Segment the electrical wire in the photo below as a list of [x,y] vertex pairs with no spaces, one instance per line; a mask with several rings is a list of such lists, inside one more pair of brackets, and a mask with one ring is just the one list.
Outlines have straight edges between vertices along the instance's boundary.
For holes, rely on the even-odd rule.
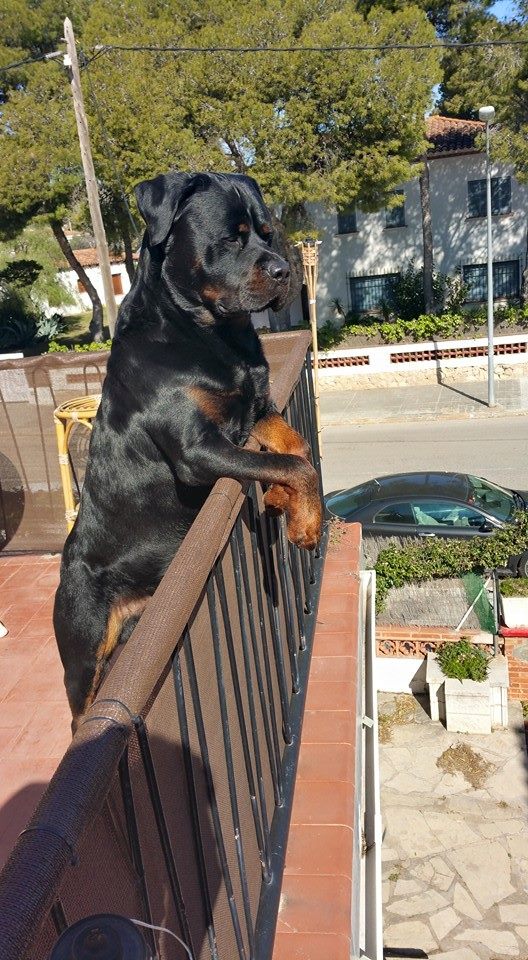
[[452,49],[495,46],[519,46],[528,45],[528,38],[515,40],[488,40],[461,42],[457,41],[433,41],[426,43],[353,44],[341,45],[313,46],[275,46],[265,47],[255,46],[247,47],[223,46],[193,47],[170,45],[165,46],[109,44],[101,48],[97,46],[93,49],[102,53],[110,53],[114,51],[131,52],[170,52],[178,54],[227,53],[241,54],[246,53],[293,53],[367,51],[386,51],[440,49]]
[[50,53],[42,54],[35,57],[30,57],[4,66],[0,66],[0,73],[9,71],[25,65],[35,63],[44,60],[49,60],[62,55],[62,50]]
[[[154,53],[165,52],[179,54],[231,53],[236,54],[297,53],[314,53],[373,52],[410,51],[440,49],[440,50],[497,47],[507,46],[512,47],[528,45],[528,39],[503,39],[501,40],[451,41],[433,41],[426,43],[349,44],[349,45],[301,46],[272,46],[268,47],[254,46],[249,47],[219,46],[190,47],[171,45],[162,46],[150,45],[131,45],[117,44],[97,45],[93,48],[94,54],[85,60],[85,67],[101,56],[115,51],[126,52],[150,52]],[[0,73],[61,55],[58,51],[50,54],[45,54],[0,66]]]
[[164,927],[151,924],[132,918],[127,918],[135,925],[168,934],[180,943],[186,952],[190,960],[193,960],[191,952],[188,946],[172,931]]

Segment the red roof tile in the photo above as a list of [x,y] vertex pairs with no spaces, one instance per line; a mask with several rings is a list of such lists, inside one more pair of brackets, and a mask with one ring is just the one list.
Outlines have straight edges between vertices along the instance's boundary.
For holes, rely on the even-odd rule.
[[485,124],[480,121],[444,117],[435,115],[426,118],[426,135],[429,142],[428,154],[433,155],[459,153],[473,151],[477,152],[479,148],[475,146],[476,135],[484,130]]
[[[99,261],[98,259],[97,248],[81,248],[74,251],[75,256],[80,263],[85,268],[98,266]],[[110,253],[110,263],[122,263],[125,259],[124,254],[118,254]],[[133,256],[136,261],[140,255],[136,253]]]

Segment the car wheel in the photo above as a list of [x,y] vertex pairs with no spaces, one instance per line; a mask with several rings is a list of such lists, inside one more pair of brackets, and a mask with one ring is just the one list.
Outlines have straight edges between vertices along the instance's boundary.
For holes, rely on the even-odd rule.
[[517,568],[517,576],[523,578],[528,578],[528,551],[526,551],[520,556]]

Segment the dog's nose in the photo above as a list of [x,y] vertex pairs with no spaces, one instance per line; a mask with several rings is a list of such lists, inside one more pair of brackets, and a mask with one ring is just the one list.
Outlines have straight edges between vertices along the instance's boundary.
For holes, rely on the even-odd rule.
[[273,280],[280,281],[286,280],[290,274],[290,269],[288,263],[284,260],[278,258],[268,261],[268,262],[265,268],[267,273]]

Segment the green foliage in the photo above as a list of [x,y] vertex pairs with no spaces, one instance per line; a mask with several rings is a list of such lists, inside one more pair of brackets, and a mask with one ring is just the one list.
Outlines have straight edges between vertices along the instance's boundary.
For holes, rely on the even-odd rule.
[[[319,328],[318,337],[321,349],[328,350],[336,348],[348,337],[359,337],[371,339],[379,336],[383,343],[394,344],[406,341],[419,342],[435,339],[451,339],[465,336],[478,330],[486,321],[485,309],[480,309],[464,312],[447,312],[439,315],[433,314],[425,314],[408,321],[397,316],[387,323],[376,316],[363,317],[361,323],[355,322],[353,314],[346,314],[344,323],[340,327],[330,322]],[[528,307],[505,306],[497,308],[495,312],[496,324],[506,328],[515,326],[528,329]]]
[[510,579],[502,580],[500,583],[500,592],[503,597],[528,597],[528,579],[524,578],[512,578]]
[[507,566],[510,556],[523,552],[528,546],[528,513],[517,514],[515,522],[485,537],[481,536],[458,540],[436,537],[401,548],[392,546],[380,552],[375,565],[378,608],[382,609],[388,591],[393,587],[399,587],[411,582],[418,583],[437,578],[460,577],[472,571],[481,573],[485,570]]
[[20,291],[10,287],[0,293],[0,350],[18,350],[28,346],[34,341],[37,334],[37,325],[38,315],[36,309]]
[[93,341],[88,343],[80,344],[76,344],[72,347],[57,342],[52,339],[48,345],[48,353],[58,353],[75,352],[79,353],[92,352],[111,349],[112,341],[108,340],[103,342],[97,342]]
[[37,261],[28,259],[18,259],[10,262],[2,269],[0,269],[0,282],[17,288],[31,286],[37,279],[43,267]]
[[59,334],[63,333],[65,329],[65,323],[62,314],[54,313],[49,316],[42,315],[38,318],[36,328],[36,339],[50,340]]
[[462,638],[457,642],[443,644],[437,651],[436,659],[444,675],[449,678],[461,680],[470,680],[481,682],[486,680],[488,672],[489,658],[484,651],[473,644],[467,638]]

